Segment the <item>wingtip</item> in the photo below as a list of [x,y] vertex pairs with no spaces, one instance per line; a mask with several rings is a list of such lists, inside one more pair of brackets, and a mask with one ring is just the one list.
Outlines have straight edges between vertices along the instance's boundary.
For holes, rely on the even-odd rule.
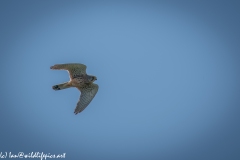
[[74,112],[75,115],[79,114],[77,113],[79,112]]
[[76,115],[80,112],[77,112],[77,110],[74,110],[74,114]]
[[51,65],[50,69],[58,69],[58,67],[59,69],[58,64],[56,64],[52,66]]

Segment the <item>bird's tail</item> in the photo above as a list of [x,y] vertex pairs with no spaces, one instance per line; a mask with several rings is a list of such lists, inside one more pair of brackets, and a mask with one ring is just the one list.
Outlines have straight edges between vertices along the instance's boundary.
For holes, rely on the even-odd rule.
[[67,82],[64,83],[52,86],[53,89],[55,90],[59,90],[66,89],[73,86],[69,85],[69,83]]

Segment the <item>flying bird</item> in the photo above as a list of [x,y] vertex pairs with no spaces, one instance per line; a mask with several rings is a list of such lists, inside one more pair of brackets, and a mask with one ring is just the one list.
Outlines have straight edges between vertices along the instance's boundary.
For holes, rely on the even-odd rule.
[[57,64],[53,66],[50,67],[50,69],[57,70],[66,70],[69,72],[70,80],[70,81],[60,84],[52,86],[53,89],[55,90],[59,90],[66,89],[72,87],[76,87],[81,93],[79,100],[75,109],[74,113],[77,114],[83,111],[89,104],[95,96],[98,91],[98,87],[99,88],[97,84],[93,83],[97,78],[96,76],[88,75],[86,72],[86,65],[77,63],[69,63],[67,64]]

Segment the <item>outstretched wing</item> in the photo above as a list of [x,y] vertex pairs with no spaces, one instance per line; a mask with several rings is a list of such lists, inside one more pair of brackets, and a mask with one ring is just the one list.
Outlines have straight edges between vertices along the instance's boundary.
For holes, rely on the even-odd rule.
[[72,79],[77,76],[84,74],[86,74],[86,68],[87,68],[84,64],[76,63],[69,63],[67,64],[57,64],[53,66],[50,67],[50,69],[59,70],[67,70],[69,73],[71,79]]
[[81,87],[77,88],[81,91],[81,95],[76,107],[74,113],[77,114],[81,112],[87,107],[94,97],[98,91],[98,87],[99,88],[97,84],[91,83],[89,84],[84,85],[86,86],[79,88]]

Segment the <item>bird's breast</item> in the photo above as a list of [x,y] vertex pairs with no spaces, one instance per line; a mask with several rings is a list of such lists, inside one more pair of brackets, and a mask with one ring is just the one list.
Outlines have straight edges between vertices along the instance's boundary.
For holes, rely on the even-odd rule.
[[85,84],[85,78],[83,77],[77,77],[73,79],[72,80],[72,85],[75,87],[77,87]]

